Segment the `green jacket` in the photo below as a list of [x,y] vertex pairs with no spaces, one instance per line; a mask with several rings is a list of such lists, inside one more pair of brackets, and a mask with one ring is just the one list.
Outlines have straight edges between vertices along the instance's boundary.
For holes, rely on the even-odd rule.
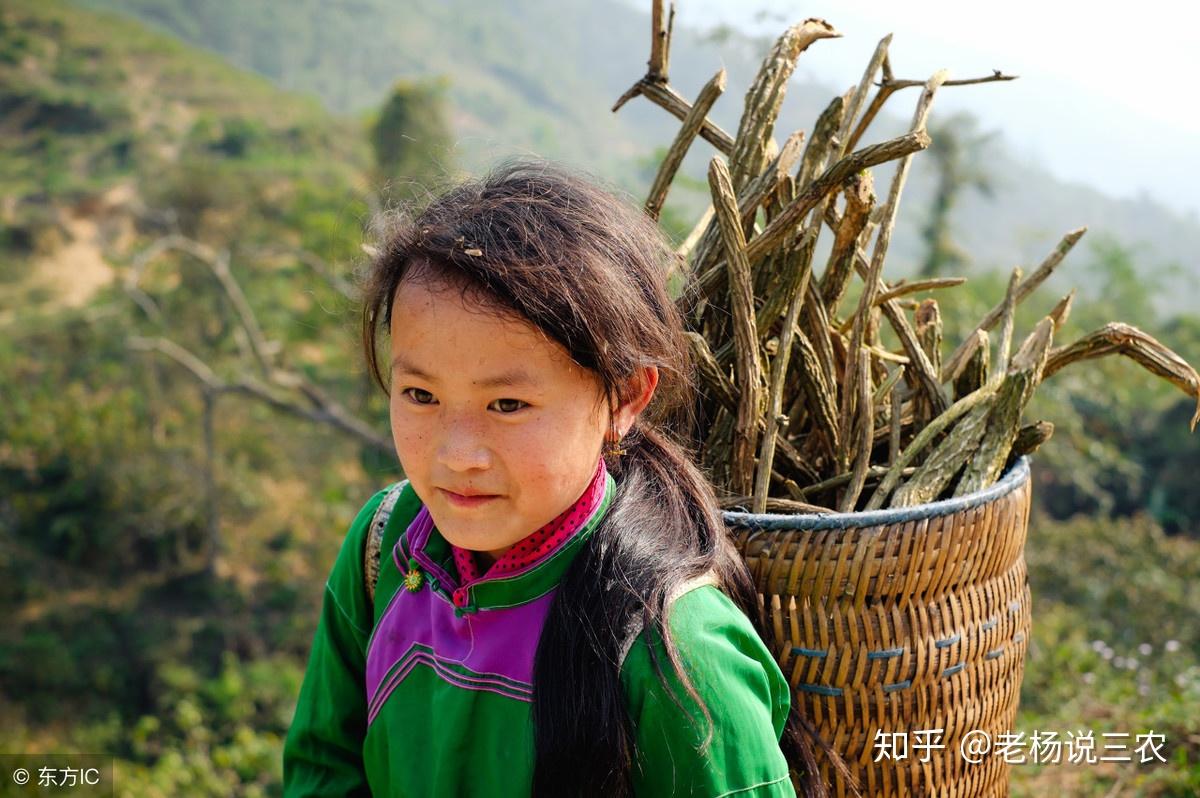
[[[608,474],[604,498],[589,519],[545,557],[516,573],[478,579],[459,592],[459,607],[450,598],[458,584],[450,550],[410,485],[403,488],[386,528],[374,607],[364,589],[363,547],[371,520],[387,491],[378,492],[361,508],[345,539],[328,579],[307,670],[283,753],[285,798],[308,796],[520,796],[529,794],[533,767],[532,662],[542,624],[563,573],[611,503],[616,485]],[[677,597],[669,610],[668,624],[688,672],[714,720],[714,735],[706,753],[696,750],[707,729],[701,714],[666,666],[676,693],[690,710],[686,716],[665,691],[650,661],[649,635],[643,630],[628,642],[619,675],[636,733],[635,793],[640,796],[795,796],[779,743],[791,699],[785,677],[744,614],[714,584],[696,584]]]

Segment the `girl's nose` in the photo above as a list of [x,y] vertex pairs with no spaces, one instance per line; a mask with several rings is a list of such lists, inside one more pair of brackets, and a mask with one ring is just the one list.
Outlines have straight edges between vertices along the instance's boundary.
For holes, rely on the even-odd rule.
[[484,469],[491,465],[491,454],[485,438],[473,424],[467,421],[457,421],[450,423],[444,431],[437,452],[439,463],[446,468],[457,472]]

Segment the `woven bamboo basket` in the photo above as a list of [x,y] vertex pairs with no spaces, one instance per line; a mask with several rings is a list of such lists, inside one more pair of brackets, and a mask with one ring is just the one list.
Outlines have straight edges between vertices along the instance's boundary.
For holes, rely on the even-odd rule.
[[[980,729],[993,739],[1014,729],[1030,624],[1030,599],[1024,553],[1031,494],[1029,458],[1021,457],[992,487],[963,497],[895,510],[811,515],[780,515],[725,512],[725,520],[752,572],[763,601],[770,648],[792,684],[794,698],[827,741],[844,757],[864,796],[1008,796],[1008,766],[1001,756],[987,755],[974,765],[959,751],[963,736]],[[906,734],[907,759],[883,757],[876,741],[878,732]],[[837,796],[854,795],[852,788],[823,761],[821,774]],[[917,741],[945,746],[914,750]]]

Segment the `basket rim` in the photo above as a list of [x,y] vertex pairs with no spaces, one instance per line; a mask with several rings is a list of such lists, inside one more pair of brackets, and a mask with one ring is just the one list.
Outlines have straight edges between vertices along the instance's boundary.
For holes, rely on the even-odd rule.
[[868,511],[788,514],[722,511],[726,526],[747,529],[772,530],[820,530],[843,529],[896,524],[942,516],[970,509],[997,500],[1018,488],[1030,479],[1030,460],[1028,455],[1022,455],[996,483],[974,493],[909,507]]

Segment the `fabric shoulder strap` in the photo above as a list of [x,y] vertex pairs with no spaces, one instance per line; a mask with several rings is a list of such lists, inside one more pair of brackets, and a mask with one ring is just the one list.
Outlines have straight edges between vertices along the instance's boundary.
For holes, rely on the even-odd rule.
[[[719,578],[714,569],[686,580],[679,584],[667,597],[665,602],[664,611],[669,612],[671,605],[680,597],[691,590],[706,585],[721,586]],[[641,614],[635,614],[627,624],[619,651],[618,664],[618,672],[622,666],[636,639],[643,630],[643,618]]]
[[406,478],[391,486],[374,514],[368,533],[364,549],[364,576],[365,586],[370,602],[374,604],[374,595],[379,576],[381,555],[384,533],[391,515],[402,492],[409,482]]

